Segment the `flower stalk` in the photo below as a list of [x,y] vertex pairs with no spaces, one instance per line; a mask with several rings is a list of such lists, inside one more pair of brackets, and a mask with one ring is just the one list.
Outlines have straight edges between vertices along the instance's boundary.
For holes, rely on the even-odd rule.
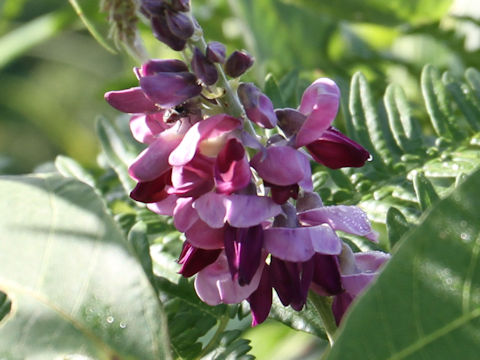
[[311,303],[320,316],[322,320],[324,327],[330,346],[331,348],[334,344],[335,340],[335,335],[337,328],[336,322],[332,310],[332,301],[330,297],[322,296],[319,295],[313,291],[310,291],[308,297]]

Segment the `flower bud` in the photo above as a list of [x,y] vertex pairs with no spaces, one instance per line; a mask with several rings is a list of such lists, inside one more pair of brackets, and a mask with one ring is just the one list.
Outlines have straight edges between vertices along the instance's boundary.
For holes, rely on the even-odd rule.
[[155,16],[163,13],[164,9],[165,9],[166,5],[164,0],[142,0],[141,3],[141,8],[148,17]]
[[209,61],[213,62],[214,63],[223,63],[225,62],[226,54],[226,50],[225,45],[219,42],[213,41],[208,43],[206,51],[206,55]]
[[166,19],[168,27],[173,35],[181,39],[185,40],[189,38],[193,35],[194,31],[194,27],[192,22],[188,16],[180,12],[175,12],[167,9],[166,14]]
[[176,51],[180,51],[184,49],[186,44],[186,40],[179,37],[174,34],[169,27],[167,23],[166,18],[164,14],[159,14],[151,18],[151,23],[154,36],[160,41],[164,43],[174,50]]
[[276,109],[275,111],[278,121],[278,125],[282,130],[288,137],[294,136],[299,130],[302,126],[306,119],[306,116],[298,111],[290,108],[286,108],[282,109]]
[[251,121],[264,128],[273,128],[276,126],[277,120],[271,100],[251,83],[242,83],[238,88],[237,92],[240,100],[245,110],[247,116]]
[[188,67],[183,61],[175,59],[157,59],[155,60],[150,60],[142,65],[141,70],[141,74],[144,76],[148,76],[163,72],[169,72],[173,73],[180,72],[188,72]]
[[253,65],[254,59],[251,55],[243,51],[235,51],[230,55],[225,64],[225,71],[228,76],[235,78],[240,76],[244,73]]
[[192,69],[196,76],[202,80],[206,85],[213,85],[218,79],[218,74],[214,64],[210,62],[204,54],[196,47],[195,47],[192,61],[191,65]]
[[140,79],[140,85],[145,94],[156,103],[162,107],[167,108],[176,106],[191,98],[200,94],[202,87],[197,84],[197,80],[195,76],[188,72],[170,73],[162,72],[151,76],[147,76]]
[[190,10],[190,5],[189,0],[171,0],[171,8],[175,11],[186,12]]

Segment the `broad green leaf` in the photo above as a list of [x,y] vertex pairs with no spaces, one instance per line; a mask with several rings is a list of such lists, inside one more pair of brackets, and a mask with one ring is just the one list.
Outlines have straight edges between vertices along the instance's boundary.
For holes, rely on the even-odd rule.
[[369,359],[374,360],[399,359],[477,359],[480,341],[480,268],[479,264],[480,244],[480,223],[477,218],[480,211],[480,171],[477,171],[461,184],[451,195],[435,204],[421,224],[410,232],[399,244],[397,250],[373,286],[353,305],[342,324],[335,344],[327,358],[329,360]]
[[95,180],[92,175],[85,170],[77,161],[67,156],[60,155],[55,158],[55,166],[62,175],[66,177],[72,177],[77,179],[83,182],[92,187],[96,186],[95,185]]
[[285,107],[284,101],[279,87],[277,82],[275,78],[272,74],[267,74],[267,76],[265,80],[265,90],[264,88],[265,93],[271,100],[274,106],[274,108],[281,108]]
[[102,146],[102,148],[109,164],[117,174],[126,192],[129,193],[134,188],[135,184],[134,180],[132,180],[128,173],[128,166],[134,159],[136,155],[136,151],[129,146],[121,134],[110,121],[103,117],[98,117],[96,124],[96,132]]
[[55,175],[1,177],[0,182],[0,195],[4,204],[0,209],[0,226],[2,237],[0,243],[0,290],[6,293],[12,301],[12,313],[0,324],[0,358],[11,359],[51,359],[74,355],[97,359],[170,359],[165,316],[162,306],[152,286],[118,227],[110,217],[103,202],[90,187],[76,180]]

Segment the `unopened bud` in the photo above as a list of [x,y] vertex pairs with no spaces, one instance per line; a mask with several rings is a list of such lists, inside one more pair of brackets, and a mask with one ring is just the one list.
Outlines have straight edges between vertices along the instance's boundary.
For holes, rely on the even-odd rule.
[[252,66],[254,62],[254,58],[246,52],[242,51],[235,51],[230,55],[225,64],[225,72],[231,77],[235,78],[240,76],[248,70]]
[[151,18],[151,23],[154,36],[160,41],[164,43],[174,50],[176,51],[180,51],[184,49],[186,44],[186,40],[179,37],[174,34],[169,27],[167,23],[165,15],[161,14]]
[[168,27],[173,35],[181,39],[185,40],[189,38],[193,35],[194,31],[194,27],[192,22],[188,16],[180,12],[176,12],[168,10],[166,12],[166,19]]
[[142,0],[141,3],[141,8],[143,11],[148,17],[161,15],[165,9],[166,6],[165,1],[161,0]]
[[225,45],[221,43],[216,41],[211,41],[213,42],[209,42],[207,46],[206,55],[209,61],[219,63],[223,63],[225,62],[226,54],[226,50]]
[[188,72],[188,67],[183,61],[175,59],[156,59],[154,60],[150,60],[142,65],[141,70],[141,74],[144,76],[148,76],[153,75],[157,73],[164,72]]
[[218,79],[218,74],[214,64],[210,62],[204,54],[196,47],[195,47],[191,65],[192,69],[196,76],[202,80],[206,85],[213,85]]
[[271,100],[251,83],[242,83],[238,88],[237,92],[240,100],[245,110],[247,117],[253,122],[264,128],[274,128],[277,122],[277,118],[275,114]]
[[171,0],[171,8],[175,11],[177,11],[186,12],[190,10],[190,5],[189,0]]

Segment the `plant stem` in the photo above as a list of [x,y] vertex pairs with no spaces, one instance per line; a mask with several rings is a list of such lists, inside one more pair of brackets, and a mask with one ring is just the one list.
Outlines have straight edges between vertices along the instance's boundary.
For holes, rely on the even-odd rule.
[[321,296],[314,292],[310,290],[308,297],[311,302],[321,317],[331,348],[334,343],[334,337],[337,327],[335,319],[333,313],[331,309],[331,299],[326,296]]
[[209,342],[202,351],[198,358],[202,358],[218,345],[218,343],[227,325],[228,325],[229,319],[228,315],[224,314],[221,318],[217,329],[215,333],[212,337]]

